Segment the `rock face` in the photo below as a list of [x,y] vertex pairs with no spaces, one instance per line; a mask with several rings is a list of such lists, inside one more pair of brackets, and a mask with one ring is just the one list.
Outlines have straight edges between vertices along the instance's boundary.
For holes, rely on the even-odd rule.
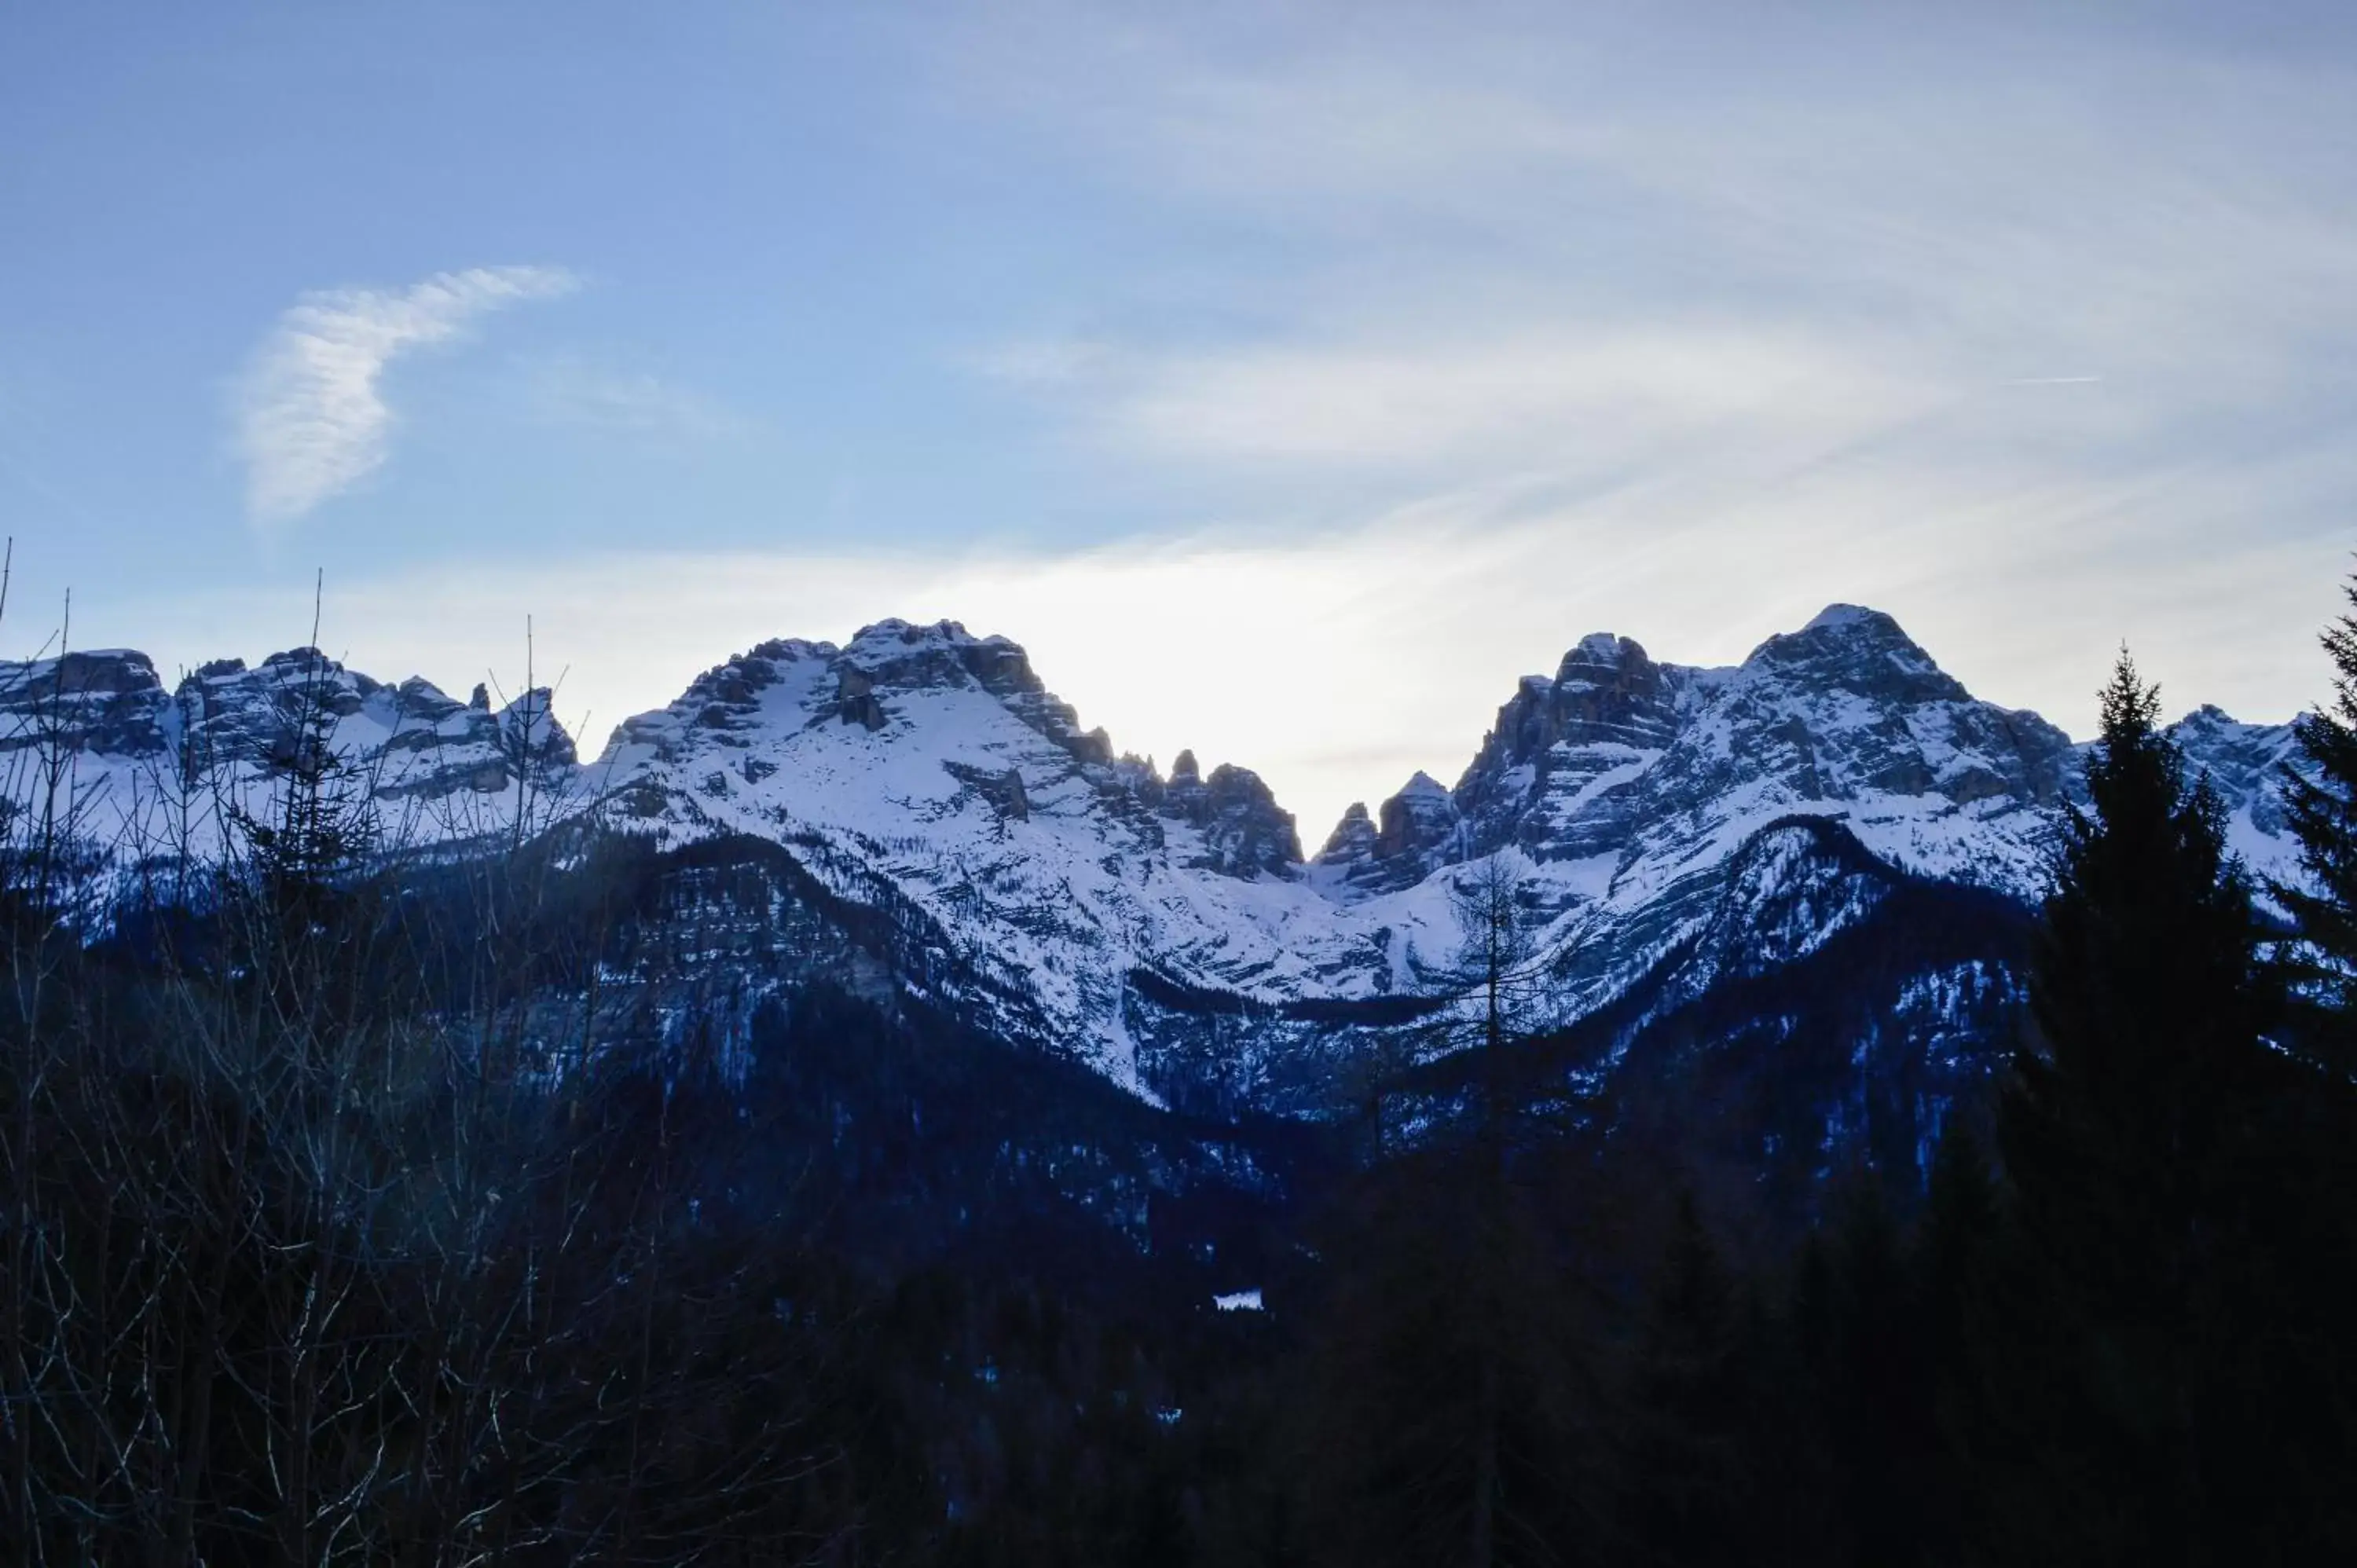
[[[459,842],[509,824],[530,793],[572,787],[579,778],[574,744],[553,716],[547,689],[527,692],[499,712],[454,701],[420,677],[390,687],[308,648],[274,653],[253,668],[234,658],[205,663],[167,693],[145,654],[113,650],[0,666],[0,756],[16,758],[5,792],[23,801],[38,790],[59,810],[70,811],[77,835],[127,858],[209,852],[219,843],[228,807],[256,811],[291,768],[325,752],[339,763],[336,788],[372,807],[388,839],[396,843]],[[53,789],[38,777],[36,756],[62,759]]]
[[[2073,765],[2069,739],[2040,718],[1976,701],[1881,613],[1835,605],[1798,632],[1769,639],[1738,669],[1706,670],[1654,663],[1635,641],[1601,633],[1584,639],[1566,654],[1554,679],[1526,677],[1452,794],[1467,830],[1434,865],[1478,857],[1513,844],[1541,863],[1577,863],[1611,855],[1616,875],[1634,864],[1630,852],[1799,810],[1856,816],[1909,869],[2017,882],[2033,869],[2023,857],[2046,829],[2043,811],[2061,800]],[[1940,839],[1969,841],[1943,856]]]
[[159,755],[168,743],[165,718],[171,703],[147,655],[132,650],[110,650],[72,653],[58,658],[23,662],[0,662],[0,753],[26,754],[45,746],[79,756],[132,757]]
[[1585,639],[1566,654],[1553,681],[1529,676],[1500,712],[1491,733],[1457,788],[1457,805],[1469,827],[1462,849],[1481,855],[1515,843],[1540,859],[1577,859],[1597,853],[1626,831],[1613,792],[1663,750],[1713,682],[1713,672],[1655,664],[1633,639],[1598,633]]
[[1348,877],[1373,856],[1379,835],[1363,801],[1351,803],[1317,857],[1319,865]]
[[[164,843],[139,814],[165,794],[225,799],[268,789],[296,746],[328,745],[414,841],[461,843],[540,799],[568,798],[661,851],[750,846],[787,863],[830,908],[865,909],[897,934],[878,970],[908,993],[1001,1036],[1082,1060],[1137,1093],[1204,1110],[1317,1112],[1340,1064],[1375,1029],[1415,1015],[1458,950],[1451,883],[1498,855],[1520,877],[1547,980],[1527,1023],[1566,1030],[1605,1019],[1631,1041],[1672,1012],[1815,962],[1941,891],[2026,910],[2042,886],[2043,857],[2080,769],[2080,749],[2044,720],[1975,699],[1882,613],[1838,605],[1727,670],[1660,663],[1631,639],[1598,634],[1573,645],[1552,675],[1523,679],[1453,789],[1421,773],[1374,811],[1354,805],[1306,865],[1294,823],[1254,773],[1179,754],[1168,774],[1114,747],[1045,687],[1017,644],[947,623],[877,622],[845,643],[767,641],[703,673],[668,707],[624,722],[598,763],[583,768],[536,692],[494,714],[486,693],[460,704],[420,679],[388,687],[307,650],[205,666],[167,693],[145,656],[117,650],[0,669],[0,760],[21,800],[27,756],[68,754],[136,846]],[[2229,806],[2234,846],[2264,875],[2293,864],[2269,781],[2293,750],[2288,726],[2246,726],[2205,708],[2174,732]],[[2004,966],[1934,943],[1905,948],[1941,971],[1901,984],[1910,1009],[1984,1008],[2010,994]],[[1979,1013],[1941,1026],[1953,1040],[1992,1037]]]
[[1418,884],[1437,867],[1462,859],[1463,822],[1457,804],[1447,788],[1419,770],[1400,791],[1382,803],[1379,826],[1367,821],[1363,804],[1353,808],[1366,827],[1363,844],[1356,843],[1340,824],[1330,843],[1339,844],[1340,855],[1321,854],[1321,865],[1340,873],[1342,886],[1355,893],[1370,895],[1401,891]]
[[[2226,810],[2229,846],[2255,869],[2287,875],[2291,863],[2287,823],[2278,795],[2283,768],[2294,765],[2300,753],[2291,725],[2253,725],[2237,723],[2213,706],[2204,705],[2172,727],[2170,734],[2184,753],[2190,769],[2209,780]],[[2079,791],[2075,776],[2070,780],[2074,795]]]
[[1192,983],[1231,987],[1262,978],[1289,990],[1315,987],[1325,944],[1294,939],[1292,928],[1331,908],[1306,886],[1296,826],[1255,773],[1227,764],[1205,771],[1183,752],[1166,779],[1144,759],[1116,756],[1103,730],[1082,730],[1071,708],[1047,692],[1018,647],[1002,638],[976,638],[952,622],[922,627],[891,620],[864,629],[847,644],[768,642],[701,676],[674,704],[625,723],[599,768],[613,779],[628,827],[672,844],[735,834],[785,843],[844,888],[877,876],[954,936],[972,974],[964,1004],[992,1012],[1006,1032],[1042,1036],[1138,1088],[1125,1016],[1133,972],[1168,967]]
[[1190,866],[1248,878],[1261,874],[1282,878],[1297,875],[1302,859],[1293,815],[1279,809],[1265,783],[1251,770],[1222,763],[1205,779],[1199,778],[1191,751],[1179,753],[1170,779],[1164,787],[1159,811],[1167,817],[1190,824],[1201,833],[1207,853],[1188,863]]

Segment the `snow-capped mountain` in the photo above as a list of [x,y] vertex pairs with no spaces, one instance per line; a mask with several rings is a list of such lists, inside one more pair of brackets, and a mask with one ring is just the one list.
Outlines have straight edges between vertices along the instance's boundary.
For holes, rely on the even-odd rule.
[[1351,886],[1382,885],[1516,844],[1541,864],[1593,865],[1608,896],[1642,899],[1691,868],[1714,863],[1763,821],[1798,811],[1842,815],[1867,845],[1903,869],[2028,892],[2037,878],[2037,854],[2074,770],[2070,739],[2041,718],[1972,699],[1884,614],[1835,606],[1798,632],[1769,639],[1739,668],[1706,670],[1655,663],[1634,640],[1590,636],[1566,654],[1555,678],[1526,677],[1447,801],[1421,777],[1383,809],[1404,831],[1370,850],[1371,865],[1397,855],[1411,865],[1383,878],[1351,865]]
[[307,648],[274,653],[252,669],[235,658],[206,663],[167,690],[147,654],[108,649],[0,665],[0,798],[125,863],[212,853],[233,809],[256,810],[289,768],[312,752],[335,757],[341,789],[371,806],[386,842],[398,845],[457,844],[546,815],[553,801],[581,780],[573,742],[553,717],[548,690],[527,691],[495,712],[483,687],[461,703],[418,676],[389,686]]
[[[1736,853],[1770,824],[1800,814],[1831,818],[1894,870],[2030,899],[2078,759],[2068,736],[2039,718],[1975,700],[1884,615],[1838,606],[1727,671],[1658,665],[1629,639],[1592,636],[1572,649],[1554,679],[1526,678],[1454,790],[1420,775],[1380,810],[1348,814],[1314,863],[1299,863],[1290,823],[1252,774],[1224,768],[1203,780],[1184,757],[1168,779],[1114,748],[1047,693],[1016,645],[954,627],[879,623],[844,647],[770,643],[705,675],[670,709],[630,721],[606,758],[643,827],[674,840],[735,832],[825,846],[825,860],[882,874],[1022,994],[1036,999],[1056,1041],[1132,1085],[1168,1092],[1149,1058],[1173,992],[1236,997],[1266,1010],[1415,994],[1451,961],[1458,936],[1446,893],[1454,869],[1511,851],[1555,963],[1550,1022],[1566,1023],[1602,1005],[1708,920]],[[2265,781],[2288,735],[2201,713],[2179,730],[2235,807],[2238,845],[2272,870],[2287,858]]]
[[[999,1034],[1074,1058],[1147,1097],[1222,1108],[1307,1109],[1357,1032],[1405,1016],[1443,984],[1459,941],[1449,889],[1471,867],[1505,857],[1547,963],[1534,1023],[1560,1030],[1645,993],[1655,1015],[1724,981],[1803,961],[1865,917],[1892,882],[1974,889],[2027,907],[2040,893],[2044,855],[2079,774],[2079,750],[2051,724],[1975,699],[1882,613],[1838,605],[1727,670],[1657,663],[1634,640],[1603,634],[1577,641],[1553,675],[1523,678],[1453,789],[1420,774],[1372,813],[1355,806],[1307,862],[1292,820],[1251,771],[1178,757],[1168,774],[1123,754],[1048,691],[1017,644],[956,626],[879,622],[844,645],[769,641],[705,672],[669,707],[628,720],[597,762],[581,766],[536,692],[494,713],[482,693],[460,704],[418,679],[388,687],[307,650],[202,668],[167,693],[145,656],[115,651],[0,668],[0,721],[22,785],[33,755],[69,755],[87,821],[157,853],[174,798],[264,789],[309,725],[415,842],[463,843],[549,800],[596,810],[609,828],[667,850],[744,842],[780,851],[841,906],[888,909],[902,935],[899,983]],[[2234,846],[2266,873],[2291,860],[2269,779],[2292,750],[2288,726],[2248,726],[2202,708],[2174,732],[2230,806]]]

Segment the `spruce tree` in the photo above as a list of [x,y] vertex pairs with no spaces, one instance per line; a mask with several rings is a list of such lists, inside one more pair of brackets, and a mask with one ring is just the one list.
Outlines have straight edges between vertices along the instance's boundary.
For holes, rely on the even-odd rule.
[[1986,1499],[1979,1479],[1982,1458],[2002,1429],[2002,1412],[1991,1408],[1992,1322],[1996,1284],[1993,1266],[2001,1221],[1997,1197],[1980,1146],[1955,1108],[1950,1108],[1932,1162],[1913,1251],[1924,1394],[1928,1401],[1922,1531],[1927,1563],[1967,1563]]
[[1738,1288],[1701,1221],[1690,1192],[1680,1192],[1673,1216],[1666,1251],[1639,1335],[1624,1425],[1625,1480],[1621,1527],[1638,1560],[1652,1563],[1727,1563],[1760,1551],[1756,1498],[1748,1468],[1751,1411]]
[[[2268,893],[2289,918],[2294,939],[2278,946],[2278,976],[2292,999],[2262,1133],[2269,1191],[2255,1215],[2267,1243],[2247,1283],[2262,1316],[2270,1424],[2282,1434],[2279,1473],[2296,1505],[2277,1511],[2293,1522],[2292,1540],[2346,1559],[2357,1552],[2357,1368],[2347,1325],[2351,1302],[2357,1301],[2357,615],[2343,614],[2319,638],[2333,668],[2333,700],[2295,725],[2305,768],[2287,765],[2280,776],[2282,804],[2300,850],[2298,875],[2271,882]],[[2357,609],[2357,576],[2342,587],[2348,604]]]
[[[2345,1075],[2357,1070],[2357,614],[2341,616],[2319,639],[2334,667],[2334,696],[2330,706],[2302,716],[2294,728],[2307,770],[2287,765],[2281,772],[2281,797],[2290,828],[2300,847],[2300,877],[2271,883],[2270,893],[2291,918],[2298,939],[2285,953],[2292,987],[2320,1006],[2309,1010],[2301,1042]],[[2352,608],[2357,610],[2357,577],[2343,589]]]
[[2187,783],[2181,755],[2158,725],[2158,697],[2124,652],[2102,696],[2103,735],[2085,768],[2087,808],[2068,814],[2030,985],[2033,1035],[2018,1051],[2000,1110],[2000,1138],[2030,1268],[2043,1285],[2015,1347],[2019,1401],[2037,1410],[2018,1501],[2040,1517],[2011,1521],[2059,1561],[2202,1561],[2240,1487],[2241,1468],[2212,1413],[2234,1379],[2231,1327],[2221,1304],[2246,1225],[2245,1155],[2267,1076],[2267,993],[2259,966],[2259,929],[2245,876],[2225,850],[2222,806],[2205,783]]
[[1932,1443],[1931,1396],[1923,1353],[1924,1315],[1907,1266],[1898,1224],[1878,1173],[1859,1171],[1843,1196],[1830,1234],[1831,1254],[1818,1308],[1822,1315],[1811,1361],[1818,1413],[1843,1525],[1835,1546],[1835,1561],[1883,1568],[1922,1561]]

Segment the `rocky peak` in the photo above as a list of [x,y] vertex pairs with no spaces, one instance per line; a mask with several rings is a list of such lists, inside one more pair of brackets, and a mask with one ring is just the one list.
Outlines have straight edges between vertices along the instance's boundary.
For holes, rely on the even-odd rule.
[[1003,636],[975,637],[955,620],[920,625],[894,618],[863,628],[834,660],[841,683],[844,719],[878,730],[890,720],[894,693],[974,689],[992,696],[1022,721],[1084,764],[1111,764],[1114,755],[1110,738],[1102,728],[1082,732],[1076,711],[1047,691],[1020,645]]
[[1205,779],[1198,775],[1191,752],[1181,753],[1165,787],[1159,811],[1163,816],[1189,822],[1201,831],[1207,852],[1200,868],[1248,878],[1263,874],[1289,878],[1297,874],[1302,859],[1294,815],[1280,809],[1265,783],[1253,770],[1222,763]]
[[[306,647],[273,653],[253,668],[235,660],[210,663],[181,681],[173,697],[190,751],[207,766],[245,763],[277,768],[287,766],[302,749],[325,737],[382,696],[380,718],[392,729],[401,716],[398,694],[365,674],[350,671],[318,650]],[[409,716],[435,723],[447,699],[422,681],[421,711]]]
[[497,794],[527,777],[542,787],[563,787],[576,760],[573,742],[552,714],[553,694],[544,688],[527,693],[499,713],[458,704],[421,677],[391,687],[311,648],[281,650],[252,666],[238,658],[208,660],[167,692],[147,655],[129,650],[96,650],[25,663],[0,663],[0,751],[54,746],[73,757],[81,832],[100,853],[145,853],[156,841],[158,813],[183,812],[169,831],[200,835],[218,831],[221,801],[251,805],[289,770],[338,760],[354,789],[430,808],[431,822],[402,827],[439,839],[464,837],[484,821],[481,811],[447,809],[453,798]]
[[[668,708],[627,718],[616,730],[613,744],[619,747],[648,746],[659,759],[679,759],[701,739],[740,749],[765,722],[764,694],[784,683],[790,675],[814,676],[837,651],[831,644],[771,639],[697,676]],[[798,725],[811,717],[796,710],[786,722]],[[839,714],[845,690],[839,684],[833,693]]]
[[1686,837],[1730,843],[1754,823],[1783,813],[1839,816],[1875,854],[1924,875],[1975,879],[2015,890],[2037,884],[2050,819],[2042,813],[2062,797],[2072,753],[2067,736],[2037,716],[1977,700],[1943,671],[1886,614],[1835,605],[1797,632],[1770,638],[1736,671],[1714,680],[1706,697],[1638,785],[1638,854],[1656,853]]
[[544,686],[526,691],[494,713],[486,684],[477,683],[472,700],[463,705],[421,676],[390,686],[307,647],[274,654],[251,669],[234,659],[208,664],[181,682],[173,700],[190,764],[200,768],[253,767],[268,773],[284,769],[320,743],[371,780],[382,795],[413,798],[497,792],[527,774],[545,779],[577,761],[574,741],[554,714],[554,693]]
[[1585,639],[1564,656],[1544,703],[1544,718],[1534,741],[1543,738],[1546,746],[1616,743],[1651,750],[1665,744],[1677,725],[1672,682],[1635,640],[1600,633]]
[[1374,854],[1381,860],[1426,856],[1443,849],[1455,832],[1459,814],[1448,789],[1419,769],[1401,789],[1383,803]]
[[1970,695],[1962,683],[1940,669],[1888,613],[1837,603],[1824,609],[1798,632],[1771,636],[1750,653],[1743,669],[1765,671],[1776,680],[1817,691],[1844,690],[1880,702],[1898,703],[1970,701]]
[[168,703],[152,661],[145,653],[125,650],[96,650],[26,661],[0,661],[0,752],[52,744],[68,751],[134,756],[162,746]]
[[551,687],[537,687],[525,692],[498,713],[495,722],[505,753],[544,765],[572,766],[578,759],[574,741],[554,714],[554,693]]
[[928,700],[963,692],[989,697],[1082,763],[1112,763],[1111,743],[1102,731],[1081,732],[1074,711],[1045,690],[1018,644],[1000,636],[976,638],[953,620],[923,625],[888,618],[864,628],[845,647],[792,638],[768,640],[701,674],[669,708],[627,719],[616,735],[619,746],[650,746],[662,759],[676,760],[699,741],[740,748],[765,728],[791,729],[830,721],[881,733],[901,718],[916,723]]
[[[1454,862],[1516,846],[1540,863],[1601,861],[1611,876],[1676,822],[1700,832],[1721,810],[1806,811],[1881,800],[1912,802],[1892,821],[1959,810],[1979,813],[2053,804],[2063,789],[2071,743],[2045,721],[1975,700],[1882,612],[1835,604],[1797,631],[1767,639],[1738,670],[1703,670],[1657,663],[1635,641],[1602,632],[1581,639],[1565,654],[1553,677],[1524,677],[1444,806],[1437,786],[1415,782],[1377,815],[1375,843],[1354,854],[1340,881],[1351,890],[1380,891],[1408,885]],[[1338,852],[1358,842],[1338,832]]]
[[1541,860],[1580,858],[1598,852],[1619,830],[1591,810],[1595,794],[1670,744],[1708,680],[1703,671],[1656,663],[1634,639],[1600,632],[1584,638],[1564,655],[1554,678],[1526,676],[1507,703],[1456,789],[1456,806],[1466,823],[1465,852],[1482,854],[1515,843]]
[[2205,704],[2169,726],[2168,735],[2192,764],[2239,757],[2243,766],[2263,766],[2278,758],[2296,740],[2296,725],[2261,725],[2242,723],[2213,704]]
[[1042,690],[1021,647],[1000,635],[976,639],[959,622],[945,620],[924,626],[889,618],[861,628],[833,660],[838,666],[858,670],[886,691],[908,691],[974,684],[998,697]]
[[1383,802],[1376,816],[1371,819],[1364,803],[1353,803],[1331,834],[1318,862],[1330,873],[1339,872],[1340,883],[1351,897],[1372,896],[1414,886],[1434,868],[1460,857],[1460,814],[1449,790],[1420,769],[1400,790]]
[[1346,875],[1372,856],[1378,833],[1364,801],[1351,802],[1317,856],[1318,865]]
[[528,689],[494,713],[486,703],[460,704],[423,678],[414,677],[393,689],[380,688],[361,714],[361,723],[386,722],[393,731],[382,746],[382,761],[371,764],[380,795],[435,800],[463,794],[497,794],[522,779],[544,787],[562,782],[578,761],[575,743],[554,714],[554,692],[545,686]]
[[[2206,779],[2229,815],[2231,839],[2236,823],[2247,822],[2250,832],[2271,837],[2288,830],[2281,801],[2284,769],[2302,768],[2306,757],[2298,743],[2296,724],[2258,725],[2240,723],[2214,705],[2205,704],[2169,727],[2167,733],[2181,752],[2189,775]],[[2075,794],[2082,781],[2074,777],[2070,780]]]

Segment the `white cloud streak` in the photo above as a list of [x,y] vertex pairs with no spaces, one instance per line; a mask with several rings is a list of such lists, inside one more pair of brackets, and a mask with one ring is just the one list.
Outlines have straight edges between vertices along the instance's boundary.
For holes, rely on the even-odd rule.
[[1666,443],[1694,440],[1810,446],[1915,416],[1939,394],[1879,369],[1850,344],[1822,343],[1731,324],[1716,328],[1661,324],[1643,328],[1563,326],[1489,340],[1272,349],[1169,359],[1143,367],[1137,383],[1110,411],[1114,435],[1127,443],[1171,456],[1299,461],[1374,467],[1537,456],[1562,469],[1629,463],[1657,456]]
[[[1311,484],[1355,472],[1369,483],[1468,487],[1501,473],[1705,475],[1781,484],[1835,457],[1874,461],[1896,510],[1968,462],[2115,487],[2196,460],[2222,476],[2260,452],[2338,437],[2356,400],[2357,179],[2331,152],[2351,135],[2352,73],[2330,50],[2221,50],[2202,36],[1926,6],[1818,13],[1598,5],[1577,13],[1329,6],[1193,7],[1181,17],[1104,25],[1081,7],[1035,5],[1032,27],[959,37],[985,111],[1038,127],[1045,144],[1167,204],[1186,204],[1253,238],[1250,270],[1202,283],[1188,335],[1141,328],[1061,378],[1030,378],[1123,463],[1152,456],[1247,489],[1287,466]],[[1978,396],[2007,383],[2083,389],[2073,400]],[[1153,321],[1114,299],[1090,299],[1093,319]],[[2257,527],[2314,528],[2276,513]]]
[[263,528],[286,525],[383,465],[393,415],[381,392],[381,376],[392,360],[415,349],[457,339],[479,317],[507,304],[564,294],[576,285],[573,275],[559,268],[509,265],[438,274],[404,290],[345,289],[308,294],[285,313],[254,355],[238,391],[236,451],[248,467],[247,501],[250,519]]
[[736,437],[750,432],[753,423],[716,398],[650,373],[614,370],[571,356],[544,361],[533,368],[525,394],[532,414],[544,424],[657,441],[694,444]]

